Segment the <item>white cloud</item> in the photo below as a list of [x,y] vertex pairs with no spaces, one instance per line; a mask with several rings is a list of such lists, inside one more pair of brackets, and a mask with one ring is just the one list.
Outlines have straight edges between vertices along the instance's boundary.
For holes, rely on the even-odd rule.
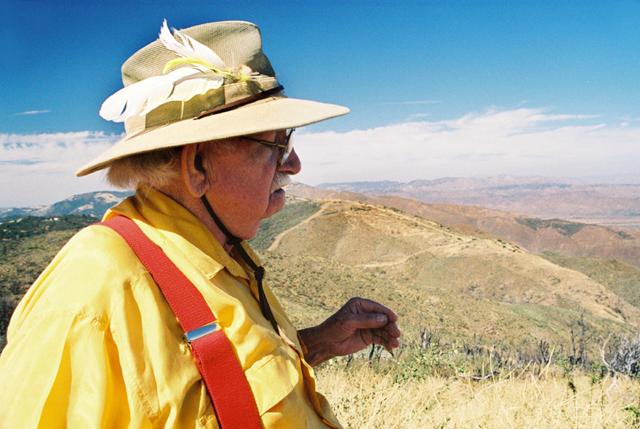
[[637,177],[640,163],[640,127],[630,125],[622,126],[593,122],[594,116],[566,114],[550,114],[541,109],[520,108],[511,110],[490,110],[480,113],[470,113],[454,119],[438,121],[416,121],[369,129],[338,133],[333,132],[301,133],[296,138],[296,149],[302,159],[303,171],[296,180],[311,184],[326,182],[376,180],[395,180],[402,181],[449,176],[535,175],[569,177],[617,176],[630,175]]
[[[541,109],[519,108],[510,110],[491,109],[480,113],[471,113],[449,120],[432,121],[421,119],[382,127],[338,133],[330,131],[313,133],[301,131],[296,137],[296,150],[302,159],[303,171],[295,180],[311,184],[327,182],[375,180],[393,180],[404,181],[451,176],[492,176],[497,175],[575,177],[639,177],[640,153],[640,123],[628,121],[624,126],[599,123],[595,117],[569,114],[550,114]],[[28,205],[50,203],[77,193],[109,188],[100,173],[76,179],[73,171],[98,155],[122,136],[85,131],[70,133],[40,134],[0,134],[0,206]]]
[[50,203],[67,197],[72,194],[106,188],[107,186],[101,175],[87,178],[76,178],[74,174],[75,170],[98,155],[122,136],[110,135],[100,132],[83,131],[79,132],[39,134],[0,134],[0,206],[11,206]]
[[48,110],[44,109],[46,110],[30,110],[17,113],[13,114],[16,116],[27,116],[43,114],[52,112],[50,111],[52,110]]

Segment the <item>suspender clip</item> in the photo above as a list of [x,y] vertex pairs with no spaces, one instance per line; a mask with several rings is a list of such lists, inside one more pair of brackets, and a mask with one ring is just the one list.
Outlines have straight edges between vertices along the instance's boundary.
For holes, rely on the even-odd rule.
[[219,330],[220,329],[219,325],[215,322],[210,323],[203,326],[187,332],[184,335],[185,340],[190,343],[196,340]]

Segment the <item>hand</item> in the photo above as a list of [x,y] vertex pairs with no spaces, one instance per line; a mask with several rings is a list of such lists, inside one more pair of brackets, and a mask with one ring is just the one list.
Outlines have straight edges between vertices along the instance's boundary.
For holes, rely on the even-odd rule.
[[321,324],[315,327],[300,330],[299,335],[307,350],[305,360],[313,366],[317,365],[333,357],[347,355],[358,351],[373,343],[383,345],[389,352],[399,346],[400,331],[396,323],[398,317],[393,311],[376,302],[361,298],[352,298],[337,312]]

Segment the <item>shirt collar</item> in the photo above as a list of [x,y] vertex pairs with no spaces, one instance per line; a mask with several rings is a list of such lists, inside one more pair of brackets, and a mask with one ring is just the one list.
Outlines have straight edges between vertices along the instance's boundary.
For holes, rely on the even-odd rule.
[[[121,215],[152,226],[158,233],[160,239],[175,246],[203,273],[211,280],[221,269],[225,268],[234,276],[250,279],[244,268],[227,253],[222,246],[205,225],[194,215],[188,210],[170,197],[148,186],[142,186],[137,191],[135,195],[126,199],[116,206],[108,210],[104,217],[105,220],[114,216]],[[245,249],[249,247],[246,243],[242,243]]]

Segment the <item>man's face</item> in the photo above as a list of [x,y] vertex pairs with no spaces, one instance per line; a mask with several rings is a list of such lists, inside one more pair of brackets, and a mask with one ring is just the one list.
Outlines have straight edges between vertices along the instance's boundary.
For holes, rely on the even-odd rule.
[[[292,151],[287,160],[280,166],[278,162],[280,149],[241,139],[231,139],[231,144],[221,145],[209,144],[205,147],[204,162],[210,167],[206,170],[211,172],[210,187],[207,196],[216,213],[233,234],[243,239],[248,239],[255,236],[261,220],[274,214],[283,208],[285,203],[285,192],[281,187],[282,177],[297,174],[302,167],[296,152]],[[253,135],[254,138],[270,141],[282,138],[285,131],[271,131]]]

